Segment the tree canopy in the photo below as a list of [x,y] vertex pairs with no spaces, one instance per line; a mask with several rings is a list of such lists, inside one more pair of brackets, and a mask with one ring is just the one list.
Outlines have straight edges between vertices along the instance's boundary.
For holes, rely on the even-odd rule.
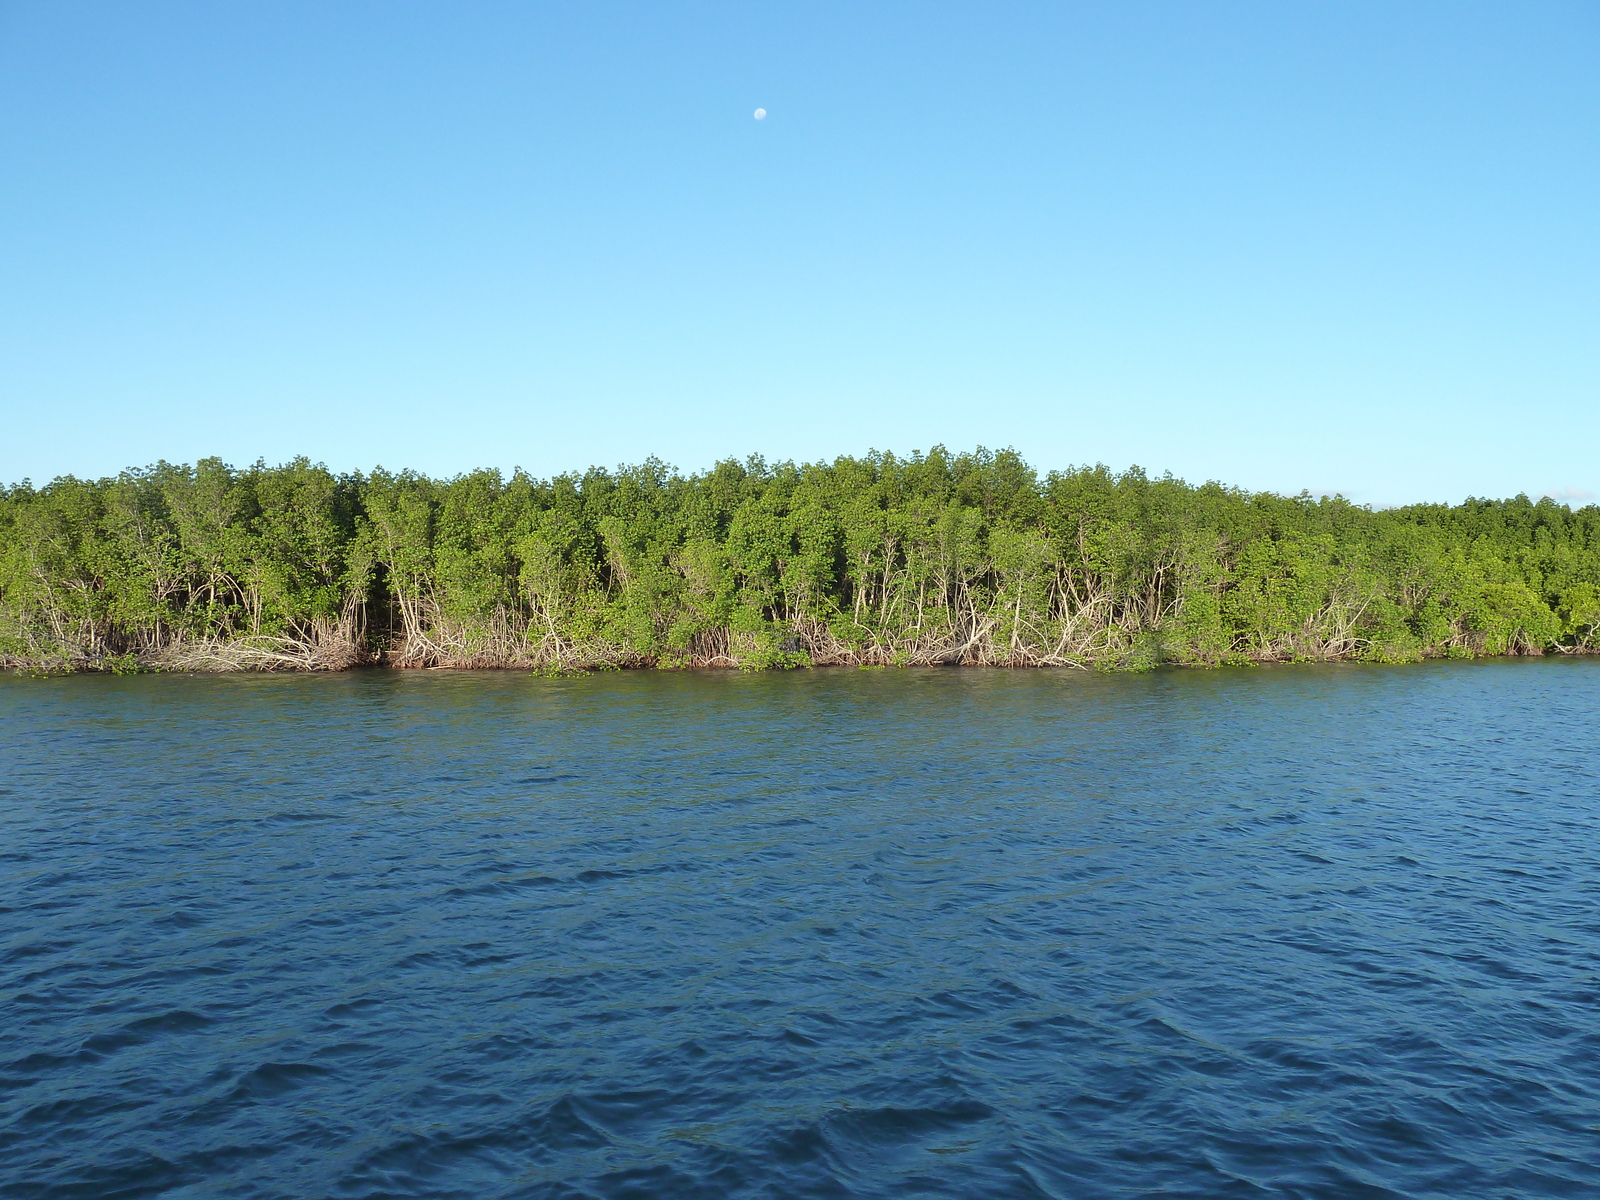
[[952,454],[941,447],[905,458],[884,452],[807,464],[729,460],[687,476],[657,461],[542,479],[485,469],[439,481],[411,471],[337,475],[306,460],[236,469],[216,459],[0,489],[0,664],[36,669],[336,669],[367,663],[580,669],[605,666],[793,666],[825,663],[1063,665],[1133,668],[1320,659],[1411,660],[1423,657],[1592,652],[1600,625],[1600,511],[1521,497],[1375,511],[1335,497],[1284,497],[1094,466],[1040,475],[1012,450]]

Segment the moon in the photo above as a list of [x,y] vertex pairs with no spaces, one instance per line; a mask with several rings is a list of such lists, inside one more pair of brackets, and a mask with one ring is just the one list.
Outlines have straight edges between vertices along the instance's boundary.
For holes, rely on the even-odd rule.
[[754,119],[758,121],[766,119],[767,111],[763,108],[757,108],[754,113]]

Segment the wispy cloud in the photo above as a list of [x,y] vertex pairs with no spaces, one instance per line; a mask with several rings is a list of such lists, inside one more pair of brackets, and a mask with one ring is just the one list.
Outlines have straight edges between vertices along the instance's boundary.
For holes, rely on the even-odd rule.
[[1564,487],[1545,492],[1544,496],[1571,507],[1580,507],[1600,500],[1600,495],[1594,491],[1577,487]]

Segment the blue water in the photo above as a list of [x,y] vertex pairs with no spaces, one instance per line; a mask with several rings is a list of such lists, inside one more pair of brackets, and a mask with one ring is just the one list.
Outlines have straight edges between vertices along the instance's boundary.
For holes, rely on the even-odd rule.
[[368,671],[336,677],[0,679],[0,1195],[8,1197],[1595,1197],[1600,1185],[1600,661],[1537,661],[1109,675],[966,670],[586,676]]

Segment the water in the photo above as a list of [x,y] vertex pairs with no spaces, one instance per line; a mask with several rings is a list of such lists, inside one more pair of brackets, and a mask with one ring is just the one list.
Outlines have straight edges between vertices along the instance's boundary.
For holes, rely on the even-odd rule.
[[1099,675],[975,670],[599,676],[551,680],[511,674],[365,672],[333,677],[0,680],[0,1196],[53,1197],[1515,1197],[1600,1195],[1600,661],[1553,661]]

